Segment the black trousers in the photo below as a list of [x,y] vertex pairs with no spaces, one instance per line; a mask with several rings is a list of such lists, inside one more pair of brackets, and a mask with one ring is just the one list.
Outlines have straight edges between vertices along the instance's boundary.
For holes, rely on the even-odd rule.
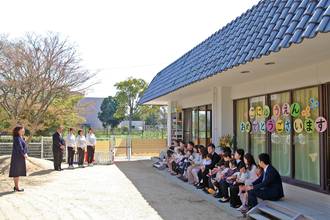
[[61,165],[63,158],[63,152],[61,151],[53,151],[54,163],[54,169],[56,170],[61,169]]
[[270,198],[268,194],[267,190],[252,190],[248,191],[248,205],[253,208],[254,207],[258,204],[257,199],[258,198],[259,198],[263,200],[270,200]]
[[211,179],[216,177],[216,176],[214,173],[212,176],[211,174],[209,178],[208,179],[208,183],[209,189],[211,189],[215,190],[212,183]]
[[75,152],[74,148],[72,147],[68,147],[68,163],[69,165],[73,165],[73,160]]
[[207,173],[208,175],[209,171],[208,169],[205,169],[202,173],[201,169],[198,173],[198,176],[200,180],[203,179],[202,187],[209,187]]
[[84,161],[85,154],[85,150],[81,149],[83,148],[78,148],[78,165],[83,165]]
[[93,161],[94,155],[94,151],[93,147],[88,145],[87,148],[87,160],[88,164],[92,163]]
[[238,197],[239,189],[239,185],[237,184],[233,184],[235,185],[230,186],[230,204],[234,206],[242,205],[242,203],[239,196]]
[[220,186],[221,190],[222,193],[224,198],[229,198],[228,191],[228,187],[230,186],[230,182],[229,184],[226,180],[222,179],[220,182]]

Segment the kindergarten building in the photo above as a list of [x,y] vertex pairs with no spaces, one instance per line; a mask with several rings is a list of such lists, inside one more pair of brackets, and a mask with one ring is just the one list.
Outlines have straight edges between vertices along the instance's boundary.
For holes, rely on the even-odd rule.
[[[211,142],[218,146],[220,136],[228,134],[235,134],[234,148],[242,148],[256,157],[263,152],[270,154],[272,163],[280,173],[284,182],[324,192],[330,191],[330,135],[329,131],[330,77],[330,0],[265,0],[260,2],[182,56],[157,74],[140,100],[139,105],[168,105],[168,125],[180,122],[181,132],[173,132],[173,126],[168,126],[168,145],[172,145],[173,135],[182,135],[183,140],[205,145]],[[170,112],[177,107],[179,112]]]

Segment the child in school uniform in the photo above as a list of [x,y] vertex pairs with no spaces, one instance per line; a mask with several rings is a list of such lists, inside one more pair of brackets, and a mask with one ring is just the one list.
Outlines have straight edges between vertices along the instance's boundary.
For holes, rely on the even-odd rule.
[[233,183],[236,179],[236,176],[232,175],[237,171],[237,163],[235,159],[231,159],[229,163],[229,167],[230,167],[223,177],[222,175],[222,177],[220,183],[220,187],[223,198],[218,201],[222,203],[229,202],[228,187],[233,184]]
[[248,174],[247,174],[245,165],[243,165],[238,168],[239,170],[239,172],[237,172],[233,175],[236,176],[236,181],[232,184],[235,185],[237,184],[239,187],[239,191],[238,195],[239,197],[242,193],[242,188],[245,184],[245,180],[248,179]]

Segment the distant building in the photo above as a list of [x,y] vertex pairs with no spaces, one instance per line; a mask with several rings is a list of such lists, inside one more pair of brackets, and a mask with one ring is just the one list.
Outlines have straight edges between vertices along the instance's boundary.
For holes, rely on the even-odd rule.
[[98,112],[102,111],[101,110],[101,105],[104,99],[105,98],[84,97],[86,98],[83,99],[79,101],[82,102],[96,102],[93,104],[93,108],[94,108],[90,113],[89,115],[85,116],[86,122],[82,123],[83,126],[95,128],[102,128],[102,123],[98,118]]
[[[145,125],[145,121],[132,121],[132,129],[144,129]],[[120,128],[121,128],[125,126],[129,127],[127,126],[129,126],[129,121],[123,121],[117,126]]]

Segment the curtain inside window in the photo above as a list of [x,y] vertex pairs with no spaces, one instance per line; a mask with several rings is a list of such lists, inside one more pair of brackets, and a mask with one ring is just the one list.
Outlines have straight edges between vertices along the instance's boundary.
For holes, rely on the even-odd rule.
[[198,145],[198,108],[193,108],[192,111],[192,140],[196,146],[197,143]]
[[[258,158],[258,155],[262,153],[266,153],[266,132],[261,132],[259,127],[258,132],[254,132],[252,128],[251,129],[250,133],[251,137],[251,154],[255,157],[253,158]],[[250,113],[251,108],[255,109],[254,110],[254,115],[253,117],[249,114],[249,120],[250,121],[252,126],[254,121],[257,121],[259,125],[261,121],[265,121],[265,117],[261,113],[261,117],[257,117],[256,113],[257,111],[256,109],[259,107],[264,108],[262,107],[266,105],[265,102],[265,96],[260,96],[258,97],[250,98],[250,101],[249,112]]]
[[248,99],[243,99],[241,100],[237,100],[236,103],[236,143],[237,148],[245,149],[243,150],[246,152],[248,152],[248,133],[246,132],[241,132],[240,128],[240,124],[243,122],[247,122],[248,120],[248,113],[247,109],[248,103]]
[[[280,175],[290,177],[290,132],[287,132],[285,129],[277,131],[275,128],[275,131],[271,133],[271,162],[273,166],[277,169]],[[288,118],[289,120],[291,115],[285,116],[283,113],[282,108],[285,103],[290,103],[290,95],[289,91],[284,93],[272,94],[270,98],[271,102],[270,110],[271,108],[271,118],[276,122],[282,120],[284,124]],[[281,113],[277,118],[274,115],[273,109],[275,105],[279,105]],[[286,110],[290,113],[290,108]]]
[[[307,133],[304,128],[301,133],[294,132],[294,137],[295,161],[295,173],[294,177],[299,180],[307,182],[316,184],[320,184],[320,180],[319,149],[319,132],[315,131],[311,133]],[[307,109],[306,108],[311,105],[314,107],[313,103],[311,103],[311,98],[313,98],[315,103],[318,99],[318,87],[312,87],[312,88],[297,90],[293,92],[293,103],[299,103],[301,111],[299,115],[292,120],[301,119],[304,123],[306,119],[304,115],[302,115],[302,111]],[[315,107],[315,111],[312,107],[310,110],[310,114],[309,118],[315,120],[319,115],[319,107]]]

